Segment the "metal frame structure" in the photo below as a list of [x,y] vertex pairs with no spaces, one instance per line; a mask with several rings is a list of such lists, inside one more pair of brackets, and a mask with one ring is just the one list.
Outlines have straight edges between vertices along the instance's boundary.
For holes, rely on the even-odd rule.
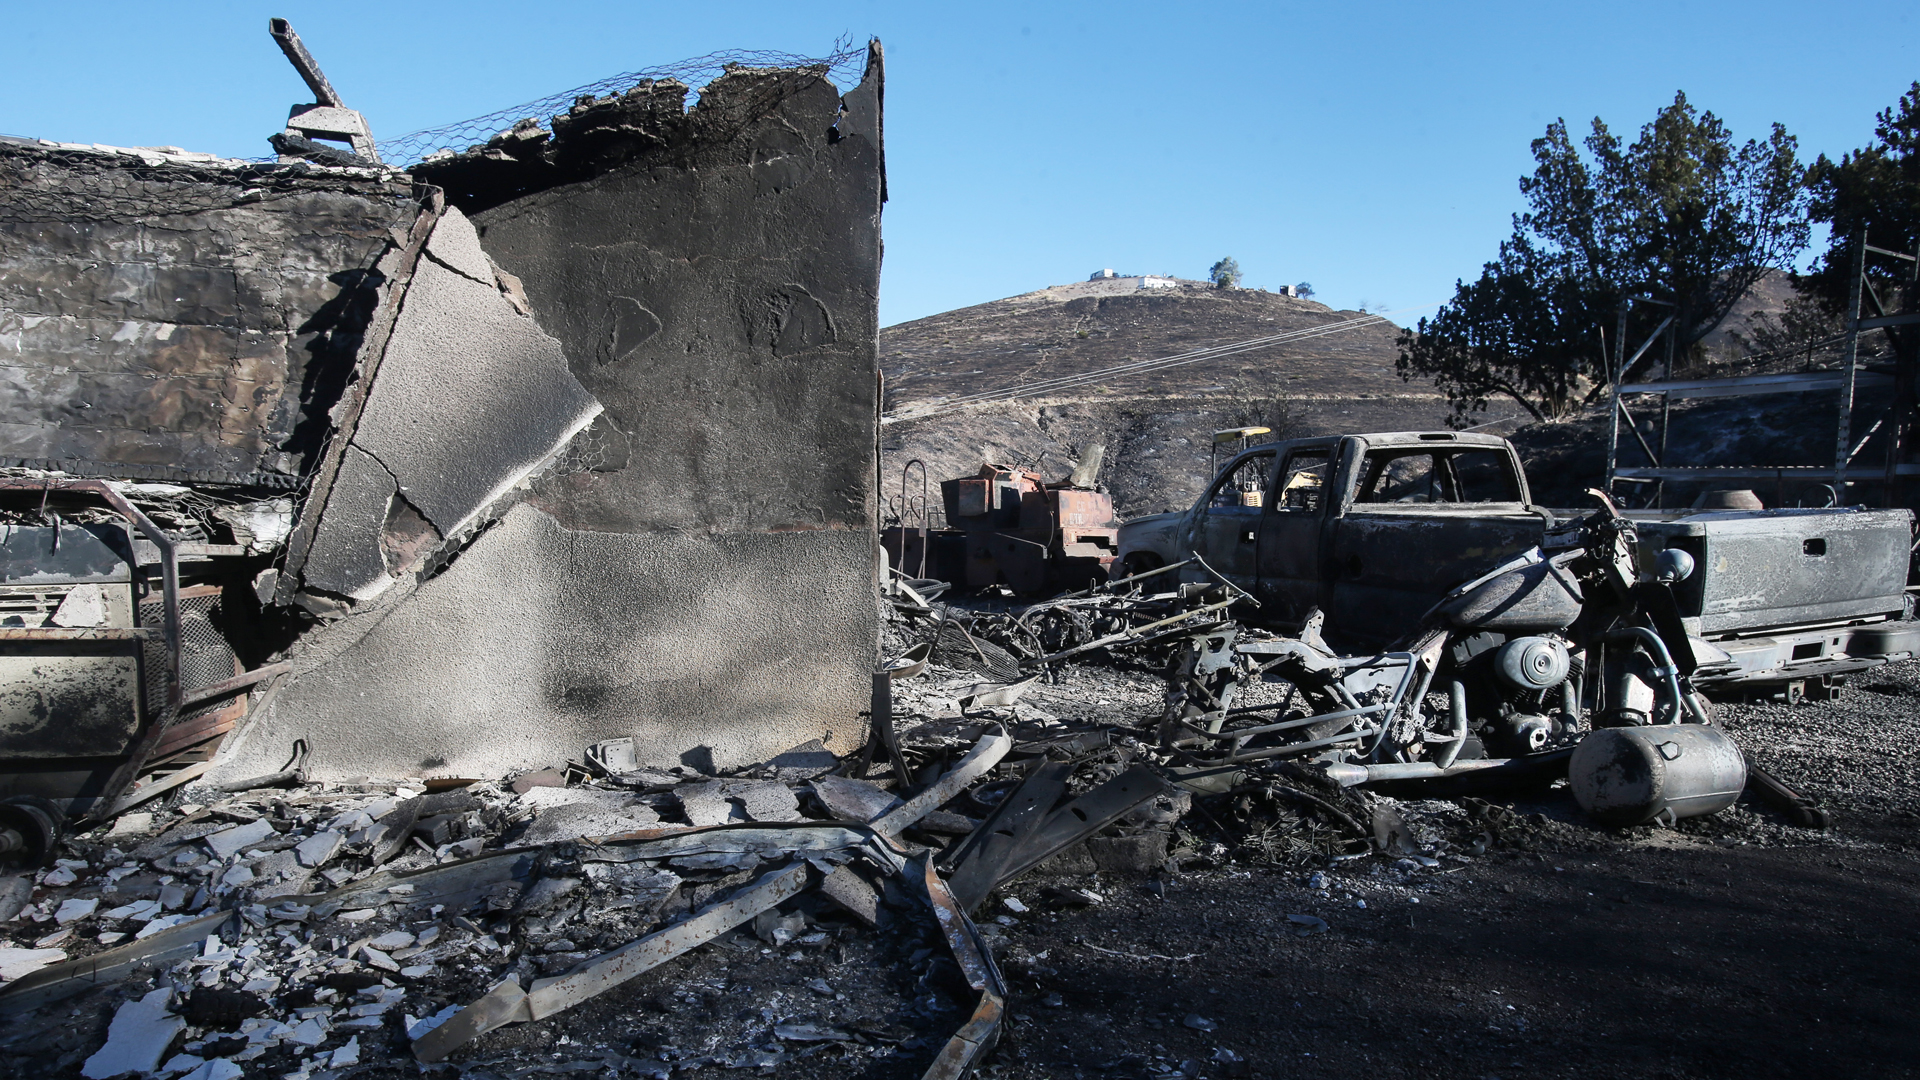
[[[1830,485],[1836,502],[1846,502],[1847,484],[1878,481],[1883,485],[1883,504],[1896,505],[1901,478],[1920,476],[1920,464],[1901,463],[1902,439],[1914,398],[1915,374],[1904,361],[1894,375],[1858,370],[1858,342],[1862,331],[1920,325],[1920,313],[1889,314],[1867,280],[1865,259],[1869,252],[1912,263],[1915,280],[1920,283],[1920,251],[1905,253],[1872,246],[1861,229],[1852,240],[1850,316],[1840,370],[1699,379],[1672,379],[1673,319],[1664,320],[1629,359],[1626,355],[1626,317],[1632,303],[1651,299],[1638,296],[1621,309],[1610,381],[1609,441],[1605,489],[1611,494],[1619,481],[1656,484],[1652,505],[1660,508],[1666,481],[1774,480],[1776,505],[1780,504],[1788,478]],[[1665,462],[1671,405],[1675,399],[1726,397],[1838,389],[1834,466],[1674,466]],[[1893,388],[1895,397],[1856,442],[1853,438],[1853,408],[1859,390]],[[1642,435],[1624,399],[1629,394],[1661,396],[1658,451]],[[1665,333],[1669,349],[1661,380],[1623,385],[1624,373]],[[1623,417],[1651,466],[1622,468],[1618,465],[1620,428]],[[1852,464],[1874,435],[1889,423],[1884,467],[1868,469]],[[1863,308],[1869,301],[1877,314],[1863,318]]]
[[[183,705],[180,591],[177,546],[169,536],[107,481],[90,479],[61,479],[0,478],[0,493],[81,496],[92,496],[127,521],[157,550],[163,603],[161,633],[164,644],[166,693],[158,714],[147,712],[144,674],[141,681],[140,707],[144,724],[128,750],[126,761],[115,768],[82,820],[99,821],[137,776],[165,732],[180,714]],[[145,640],[154,636],[151,627],[66,629],[42,627],[14,628],[4,632],[5,641],[42,642],[85,640]]]

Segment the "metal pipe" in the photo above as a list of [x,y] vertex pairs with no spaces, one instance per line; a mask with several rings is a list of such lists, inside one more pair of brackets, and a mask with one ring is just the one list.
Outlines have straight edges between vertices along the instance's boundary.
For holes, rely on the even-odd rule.
[[1433,759],[1433,764],[1443,770],[1455,764],[1464,745],[1468,730],[1467,700],[1464,686],[1458,679],[1450,683],[1450,714],[1452,727],[1450,740]]
[[[1182,718],[1176,718],[1175,722],[1197,734],[1205,735],[1216,740],[1224,737],[1239,738],[1250,738],[1257,735],[1311,726],[1320,723],[1378,713],[1392,708],[1392,702],[1386,702],[1354,709],[1350,709],[1268,725],[1225,732],[1209,732],[1194,725]],[[1236,710],[1228,710],[1227,715],[1233,714]]]
[[1097,591],[1110,590],[1118,586],[1164,574],[1191,564],[1193,560],[1188,559],[1111,581],[1096,587],[1063,594],[1041,604],[1037,604],[1027,609],[1019,618],[1024,619],[1027,614],[1059,605],[1062,601],[1089,597]]
[[229,696],[291,670],[293,664],[289,661],[282,661],[261,667],[198,689],[182,696],[182,709],[210,700]]
[[1236,597],[1197,608],[1188,612],[1124,631],[1057,653],[1042,657],[1040,663],[1049,664],[1081,653],[1131,640],[1138,640],[1144,632],[1224,609],[1237,602],[1240,598]]
[[270,34],[316,97],[316,104],[344,109],[343,102],[287,20],[273,17],[269,23]]
[[1634,626],[1618,628],[1607,636],[1613,639],[1638,639],[1648,646],[1659,664],[1655,672],[1667,687],[1674,703],[1675,723],[1679,722],[1677,716],[1682,709],[1693,714],[1699,723],[1710,723],[1704,711],[1681,690],[1678,679],[1678,670],[1666,645],[1659,635],[1649,628]]
[[1370,735],[1376,735],[1385,728],[1367,729],[1356,727],[1350,731],[1307,742],[1260,750],[1245,754],[1232,754],[1219,760],[1224,764],[1229,764],[1285,756],[1346,742],[1360,740]]
[[1854,236],[1850,266],[1850,302],[1848,331],[1843,353],[1843,377],[1837,413],[1836,462],[1836,486],[1841,490],[1843,502],[1846,484],[1845,475],[1849,454],[1851,416],[1855,393],[1858,342],[1865,271],[1866,233],[1863,226]]
[[1434,762],[1379,763],[1373,764],[1335,763],[1326,767],[1327,777],[1343,787],[1350,787],[1368,783],[1398,780],[1433,779],[1462,775],[1504,766],[1514,759],[1475,759],[1443,767]]

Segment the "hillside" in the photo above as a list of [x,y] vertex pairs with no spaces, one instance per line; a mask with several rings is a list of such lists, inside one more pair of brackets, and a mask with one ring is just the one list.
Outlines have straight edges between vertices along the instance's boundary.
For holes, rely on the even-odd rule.
[[[931,481],[974,473],[985,460],[1031,466],[1049,476],[1064,476],[1088,444],[1108,447],[1103,479],[1122,514],[1131,517],[1187,504],[1207,480],[1210,431],[1255,423],[1274,428],[1278,438],[1330,431],[1441,426],[1446,403],[1428,384],[1403,382],[1394,372],[1396,325],[1377,323],[1343,332],[1011,402],[969,406],[887,425],[882,431],[883,479],[888,499],[898,498],[901,468],[909,459],[925,460]],[[1364,314],[1257,290],[1218,290],[1197,282],[1157,290],[1103,281],[1057,286],[884,328],[879,342],[889,411],[911,413],[953,397],[1088,372],[1114,365],[1359,318]]]

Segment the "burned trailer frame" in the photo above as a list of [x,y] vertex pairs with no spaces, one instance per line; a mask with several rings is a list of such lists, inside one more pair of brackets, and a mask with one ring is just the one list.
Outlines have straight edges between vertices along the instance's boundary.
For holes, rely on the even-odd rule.
[[[183,704],[181,592],[177,548],[174,540],[105,480],[0,478],[0,502],[37,501],[43,514],[57,494],[63,507],[77,500],[102,505],[126,521],[132,529],[61,522],[56,513],[47,527],[0,526],[0,592],[9,598],[35,596],[31,613],[9,612],[0,628],[0,797],[45,799],[81,819],[101,817],[130,785],[179,714]],[[61,606],[86,586],[101,598],[88,626],[59,626]],[[149,587],[143,568],[158,567],[161,598],[159,627],[139,625],[140,592]],[[58,563],[62,542],[84,546],[68,554],[66,570]],[[143,562],[135,532],[154,550],[154,560]],[[46,597],[64,589],[60,606],[49,606]],[[148,693],[156,679],[163,680],[164,694]],[[43,540],[47,548],[44,558],[32,547]],[[25,624],[44,610],[41,626]],[[157,638],[162,648],[150,651],[145,646]],[[151,661],[156,650],[161,661],[156,672]]]

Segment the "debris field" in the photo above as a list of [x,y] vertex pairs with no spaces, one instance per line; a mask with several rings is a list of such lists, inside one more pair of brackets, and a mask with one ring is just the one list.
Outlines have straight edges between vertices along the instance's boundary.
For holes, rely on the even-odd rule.
[[[493,781],[298,782],[228,793],[199,786],[65,842],[49,869],[8,879],[3,1005],[15,1010],[0,1051],[12,1076],[68,1076],[659,1075],[756,1069],[809,1076],[926,1076],[977,1047],[983,1076],[1328,1076],[1358,1068],[1468,1076],[1516,1066],[1550,1075],[1571,1031],[1607,1061],[1642,1061],[1680,1076],[1717,1073],[1705,1046],[1675,1051],[1655,1036],[1668,1010],[1605,1009],[1612,994],[1678,1001],[1697,990],[1772,995],[1783,979],[1828,1003],[1856,967],[1883,982],[1916,942],[1903,930],[1874,939],[1867,927],[1916,906],[1905,839],[1917,817],[1910,746],[1920,679],[1910,663],[1880,670],[1834,702],[1722,704],[1719,721],[1762,762],[1834,815],[1832,830],[1803,829],[1750,797],[1718,816],[1621,829],[1593,825],[1560,787],[1486,798],[1392,798],[1271,773],[1220,792],[1179,785],[1153,738],[1169,689],[1163,657],[1152,646],[1093,651],[1033,682],[1008,705],[979,705],[1012,653],[993,642],[998,606],[898,603],[888,634],[908,662],[885,682],[897,736],[842,759],[813,744],[723,776],[639,768],[621,740],[584,748],[579,760]],[[1055,804],[1096,807],[1095,819],[1014,852],[982,847],[1017,795],[1052,776]],[[1754,938],[1786,932],[1815,902],[1838,908],[1812,928],[1829,969],[1782,972]],[[1574,979],[1608,936],[1644,947],[1624,988]],[[1859,1061],[1904,1038],[1875,1007],[1845,1013],[1831,1000],[1832,1023],[1853,1023]],[[968,1045],[965,1029],[996,1010],[994,1039]],[[1134,769],[1156,782],[1100,803]],[[964,654],[948,639],[961,624],[978,628]],[[1686,925],[1671,949],[1646,943]],[[685,944],[661,931],[692,927]]]

